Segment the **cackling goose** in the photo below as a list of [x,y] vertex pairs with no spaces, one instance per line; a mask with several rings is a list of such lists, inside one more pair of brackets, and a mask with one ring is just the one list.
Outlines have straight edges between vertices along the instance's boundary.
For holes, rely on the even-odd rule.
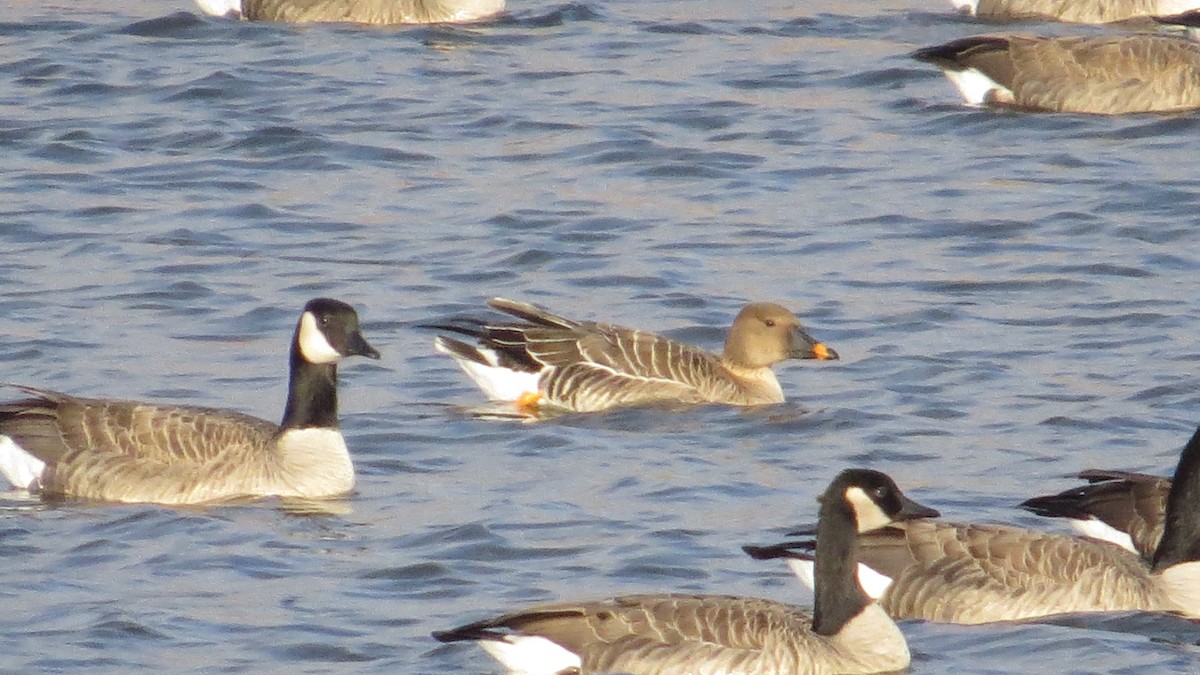
[[[1040,111],[1106,114],[1185,111],[1200,107],[1200,45],[1187,38],[1150,34],[1098,36],[1044,37],[1024,35],[987,35],[970,37],[915,51],[914,58],[937,65],[971,105],[990,105]],[[1200,11],[1168,19],[1172,23],[1200,25]]]
[[338,428],[336,366],[343,357],[357,355],[378,359],[380,354],[363,339],[353,307],[337,300],[315,299],[306,304],[291,341],[289,393],[281,425],[228,410],[77,397],[29,387],[17,387],[31,398],[0,404],[0,472],[16,486],[49,498],[70,497],[118,502],[199,503],[253,496],[318,498],[336,496],[352,490],[355,472],[343,438]]
[[609,672],[664,675],[712,675],[723,673],[786,675],[801,673],[870,673],[906,669],[910,660],[906,641],[894,622],[864,594],[854,576],[858,532],[893,522],[937,514],[905,497],[888,476],[874,471],[854,469],[843,471],[826,490],[819,513],[820,545],[816,552],[816,597],[812,615],[781,603],[754,598],[665,594],[625,596],[603,601],[545,605],[433,634],[440,642],[476,641],[512,671],[531,675]]
[[[1168,498],[1163,538],[1148,560],[1107,541],[996,525],[956,525],[928,519],[895,524],[860,536],[860,582],[894,618],[961,623],[976,623],[1023,619],[1063,613],[1107,611],[1172,611],[1200,619],[1200,428],[1183,451]],[[747,553],[756,558],[784,557],[804,583],[810,584],[813,537],[769,547],[746,547]]]
[[618,406],[658,402],[754,405],[784,402],[784,394],[771,366],[786,359],[838,359],[838,353],[810,337],[790,311],[773,303],[750,303],[735,317],[721,356],[651,333],[608,324],[571,320],[526,303],[494,298],[487,302],[492,308],[521,319],[523,323],[477,321],[429,326],[473,337],[478,346],[441,335],[434,340],[437,351],[450,355],[491,400],[514,401],[523,409],[535,410],[540,406],[579,412],[600,411]]
[[341,22],[381,25],[476,22],[496,15],[505,10],[505,0],[196,0],[202,11],[210,15],[253,20],[300,23],[317,22]]

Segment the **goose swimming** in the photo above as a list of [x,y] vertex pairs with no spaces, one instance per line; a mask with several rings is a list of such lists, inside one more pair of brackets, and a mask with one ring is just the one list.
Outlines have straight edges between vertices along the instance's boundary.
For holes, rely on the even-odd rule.
[[[1200,619],[1200,428],[1183,451],[1166,503],[1164,534],[1148,560],[1111,542],[1000,525],[959,525],[927,519],[895,524],[860,535],[860,578],[864,587],[894,618],[959,623],[976,623],[1024,619],[1064,613],[1111,611],[1165,611]],[[747,553],[756,558],[784,558],[804,583],[810,584],[813,537],[767,547],[746,547]]]
[[905,497],[888,476],[872,470],[849,469],[838,475],[824,493],[819,513],[820,544],[816,552],[816,593],[814,610],[811,614],[771,600],[728,596],[666,594],[625,596],[601,601],[557,603],[524,610],[433,634],[441,642],[476,641],[514,673],[530,675],[613,672],[637,675],[794,675],[802,673],[872,673],[906,669],[911,659],[905,639],[893,621],[859,587],[855,574],[857,532],[912,518],[937,514]]
[[380,25],[401,24],[459,23],[481,21],[505,11],[505,0],[196,0],[202,11],[213,16],[260,21],[303,23],[323,22],[330,23],[338,22]]
[[344,357],[358,355],[378,360],[380,354],[366,342],[360,331],[358,316],[349,304],[321,297],[306,304],[292,338],[288,397],[281,425],[224,409],[78,397],[31,387],[15,387],[29,398],[0,404],[0,473],[16,487],[50,498],[77,498],[119,502],[190,504],[262,496],[321,498],[347,494],[354,485],[354,468],[338,425],[336,364]]
[[[1185,111],[1200,108],[1200,43],[1183,37],[1143,33],[1119,35],[1047,37],[1028,35],[985,35],[969,37],[915,51],[914,58],[937,65],[958,89],[967,103],[1036,111],[1106,114]],[[1191,27],[1200,26],[1200,11],[1160,19],[1164,22]]]
[[535,409],[541,406],[576,412],[594,412],[619,406],[659,402],[755,405],[784,402],[784,394],[771,366],[787,359],[839,359],[838,353],[810,337],[793,313],[774,303],[750,303],[735,318],[720,355],[652,333],[613,325],[565,318],[530,304],[495,298],[488,301],[490,307],[522,320],[499,322],[474,321],[430,326],[474,338],[474,345],[446,336],[436,337],[434,349],[451,357],[491,400],[517,402],[519,407]]

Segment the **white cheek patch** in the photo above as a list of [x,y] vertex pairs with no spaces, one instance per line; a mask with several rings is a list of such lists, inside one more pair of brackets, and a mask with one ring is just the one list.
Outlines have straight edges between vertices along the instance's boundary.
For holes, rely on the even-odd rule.
[[511,636],[501,640],[482,640],[478,643],[512,673],[519,675],[557,675],[561,673],[577,671],[582,666],[580,657],[551,641],[538,636]]
[[0,436],[0,472],[15,488],[32,491],[36,490],[46,464],[17,445],[9,436]]
[[950,0],[953,7],[957,12],[969,15],[977,15],[978,0]]
[[301,354],[309,362],[315,364],[327,364],[339,362],[343,357],[328,341],[323,332],[318,328],[315,316],[310,312],[304,312],[301,318],[298,338]]
[[241,0],[196,0],[197,5],[206,14],[212,16],[230,18],[240,18],[242,11],[242,4]]
[[891,523],[892,519],[884,513],[880,506],[859,487],[851,487],[846,490],[844,495],[846,502],[850,504],[855,514],[858,532],[862,533],[883,527]]

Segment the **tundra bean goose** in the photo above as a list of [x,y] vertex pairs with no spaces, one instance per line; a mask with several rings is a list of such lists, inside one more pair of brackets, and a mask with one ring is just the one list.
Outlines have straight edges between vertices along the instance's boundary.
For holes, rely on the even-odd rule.
[[[1022,619],[1063,613],[1105,611],[1172,611],[1200,619],[1200,430],[1196,431],[1182,454],[1167,501],[1164,534],[1149,560],[1109,542],[998,525],[957,525],[930,519],[895,524],[860,536],[860,577],[864,587],[894,618],[969,623]],[[770,547],[746,547],[755,558],[785,557],[802,581],[809,584],[813,540],[812,536]]]
[[69,497],[121,502],[200,503],[250,496],[329,497],[347,493],[354,485],[354,469],[338,424],[336,382],[338,361],[347,356],[359,355],[377,359],[380,355],[363,339],[355,309],[338,300],[316,299],[306,304],[291,341],[289,390],[282,425],[223,409],[78,397],[29,387],[16,387],[30,397],[0,405],[0,471],[13,485],[50,498]]
[[579,412],[600,411],[618,406],[659,402],[753,405],[784,402],[784,394],[771,366],[787,359],[837,359],[839,354],[813,339],[789,310],[772,303],[750,303],[736,316],[720,355],[652,333],[608,324],[568,319],[529,304],[496,298],[487,303],[496,310],[518,318],[521,322],[471,321],[430,326],[474,338],[474,345],[445,336],[436,337],[435,348],[451,357],[491,400],[516,402],[525,409],[541,406]]
[[[989,105],[1039,111],[1110,114],[1186,111],[1200,107],[1200,44],[1185,38],[1151,34],[1053,37],[1022,35],[987,35],[965,38],[914,52],[914,58],[937,65],[971,105]],[[1178,21],[1195,21],[1200,14],[1192,13]]]
[[253,20],[300,23],[313,22],[343,22],[380,25],[395,24],[419,24],[478,21],[497,15],[505,9],[505,0],[196,0],[202,11],[210,15]]
[[891,619],[861,591],[854,574],[858,531],[902,520],[937,514],[907,499],[884,473],[854,468],[843,472],[826,489],[819,514],[820,544],[816,552],[816,594],[813,615],[773,601],[741,597],[688,595],[633,595],[603,601],[551,604],[501,616],[433,634],[440,642],[476,641],[513,672],[535,674],[619,672],[637,675],[709,675],[737,673],[744,675],[791,675],[801,673],[869,673],[904,669],[910,659],[905,639]]

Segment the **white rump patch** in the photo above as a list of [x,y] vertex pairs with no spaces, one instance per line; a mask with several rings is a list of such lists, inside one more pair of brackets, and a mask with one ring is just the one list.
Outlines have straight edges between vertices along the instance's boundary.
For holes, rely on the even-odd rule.
[[33,491],[38,487],[38,483],[45,468],[45,463],[26,451],[18,445],[8,436],[0,436],[0,472],[16,488]]
[[302,314],[299,331],[299,344],[302,355],[309,362],[315,364],[323,364],[336,363],[344,357],[329,343],[327,338],[317,325],[316,317],[309,311]]
[[486,366],[476,361],[464,358],[445,347],[439,337],[435,341],[435,350],[452,357],[463,371],[484,393],[490,400],[503,401],[516,401],[526,394],[538,393],[540,374],[517,371],[499,366],[497,355],[493,350],[485,348],[477,348],[475,352],[490,364]]
[[974,68],[969,68],[960,70],[943,69],[943,74],[955,85],[969,105],[981,106],[991,101],[1013,101],[1013,95],[1012,91],[996,82],[982,72]]
[[1068,522],[1073,529],[1085,536],[1107,542],[1113,543],[1134,553],[1138,553],[1129,534],[1111,526],[1098,519],[1068,519]]
[[521,636],[507,636],[504,640],[480,639],[479,644],[512,673],[516,675],[553,675],[581,668],[581,661],[580,657],[548,639],[538,636]]
[[[890,586],[892,582],[892,578],[879,573],[862,563],[857,565],[857,575],[860,586],[869,597],[876,600],[880,599]],[[814,562],[810,560],[800,560],[789,557],[786,561],[793,573],[805,587],[815,592],[815,583]]]
[[949,0],[956,12],[974,16],[977,12],[978,0]]
[[230,18],[240,18],[242,13],[242,4],[241,0],[196,0],[197,4],[204,13],[212,16]]

